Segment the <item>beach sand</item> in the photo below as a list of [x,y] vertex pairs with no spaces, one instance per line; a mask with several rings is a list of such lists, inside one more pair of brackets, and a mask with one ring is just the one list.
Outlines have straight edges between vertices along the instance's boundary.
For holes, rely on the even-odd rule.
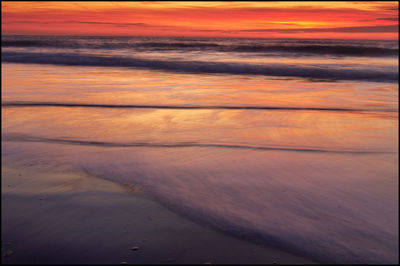
[[202,264],[206,263],[221,264],[311,264],[316,262],[283,251],[245,241],[197,224],[173,212],[154,200],[140,187],[128,187],[80,173],[52,171],[48,170],[44,171],[32,166],[18,167],[2,161],[2,263],[7,264],[54,264],[118,264],[124,262],[131,264]]

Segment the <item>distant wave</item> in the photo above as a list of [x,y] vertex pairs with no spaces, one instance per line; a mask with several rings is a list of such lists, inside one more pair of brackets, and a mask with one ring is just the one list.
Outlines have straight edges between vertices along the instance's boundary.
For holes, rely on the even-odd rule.
[[199,41],[189,42],[158,42],[154,41],[150,42],[118,42],[106,41],[89,43],[70,40],[48,40],[2,40],[2,47],[43,47],[66,48],[104,49],[145,49],[168,50],[210,50],[224,52],[232,52],[263,53],[275,52],[298,53],[335,55],[352,56],[370,56],[374,57],[389,56],[394,56],[398,55],[398,49],[369,46],[335,45],[313,44],[293,44],[287,45],[265,44],[227,44],[204,42]]
[[391,109],[374,109],[352,108],[334,108],[312,107],[297,107],[263,106],[215,106],[207,105],[209,106],[199,105],[148,105],[126,104],[102,104],[80,103],[56,102],[38,102],[16,101],[11,102],[3,102],[1,106],[8,107],[76,107],[99,108],[122,108],[145,109],[217,109],[250,110],[271,110],[314,111],[328,111],[351,112],[396,112],[399,110]]
[[303,53],[322,54],[335,55],[358,56],[393,56],[398,55],[398,49],[383,48],[375,47],[367,47],[345,46],[316,45],[301,45],[297,46],[238,46],[233,48],[237,51],[254,52],[284,52]]
[[140,46],[162,49],[180,49],[185,48],[196,49],[209,49],[226,52],[250,52],[248,53],[257,52],[257,53],[264,52],[279,52],[302,53],[318,54],[356,56],[394,56],[398,55],[398,49],[375,47],[368,47],[337,45],[259,45],[261,44],[252,45],[248,44],[244,45],[226,45],[207,43],[191,43],[177,42],[173,43],[159,42],[154,42],[150,43],[142,44],[137,45]]
[[284,76],[322,79],[345,80],[359,80],[383,82],[398,82],[398,70],[377,69],[375,70],[363,69],[344,69],[339,66],[331,67],[327,67],[323,65],[300,65],[278,64],[256,64],[215,62],[193,61],[176,61],[170,60],[148,59],[129,57],[112,57],[72,53],[52,53],[52,54],[24,52],[16,52],[2,51],[2,62],[17,63],[48,64],[60,65],[83,66],[120,67],[127,67],[147,69],[187,73],[209,73],[249,75]]
[[114,142],[92,141],[71,139],[55,138],[41,137],[15,133],[2,134],[2,141],[11,141],[34,142],[41,142],[62,144],[90,146],[113,147],[141,147],[164,148],[179,148],[198,147],[221,148],[240,149],[263,150],[289,151],[296,152],[309,152],[332,153],[368,154],[371,153],[392,153],[385,151],[357,150],[336,150],[317,148],[299,148],[263,146],[231,144],[208,143],[186,142],[164,143],[131,142],[127,143]]

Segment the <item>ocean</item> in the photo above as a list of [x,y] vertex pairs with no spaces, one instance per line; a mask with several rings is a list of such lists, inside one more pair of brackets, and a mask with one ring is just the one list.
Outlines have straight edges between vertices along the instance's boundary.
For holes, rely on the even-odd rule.
[[249,241],[272,246],[326,263],[398,263],[398,41],[375,40],[275,39],[152,37],[44,36],[2,35],[2,156],[5,164],[56,170],[62,172],[77,171],[125,185],[140,185],[157,201],[174,211],[198,223]]

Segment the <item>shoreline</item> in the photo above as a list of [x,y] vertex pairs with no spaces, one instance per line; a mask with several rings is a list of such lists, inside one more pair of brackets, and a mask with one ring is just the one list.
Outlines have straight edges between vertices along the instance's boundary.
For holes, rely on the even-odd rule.
[[252,243],[200,225],[173,212],[154,200],[139,187],[135,186],[126,187],[113,182],[74,172],[66,172],[44,171],[32,166],[22,167],[8,166],[3,159],[2,166],[2,260],[3,264],[18,264],[22,263],[35,264],[57,263],[66,264],[118,264],[124,262],[128,264],[203,264],[207,263],[218,264],[315,264],[316,262],[273,248]]

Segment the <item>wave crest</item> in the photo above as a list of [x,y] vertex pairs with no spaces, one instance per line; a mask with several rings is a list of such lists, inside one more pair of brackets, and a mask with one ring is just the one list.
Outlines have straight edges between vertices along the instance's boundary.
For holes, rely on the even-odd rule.
[[300,44],[281,45],[271,44],[229,44],[208,42],[194,41],[190,42],[186,41],[174,41],[170,42],[162,41],[138,42],[121,41],[117,42],[110,40],[103,40],[100,42],[85,42],[78,40],[42,40],[2,40],[2,47],[40,47],[94,49],[119,49],[174,50],[182,50],[186,51],[191,50],[197,51],[202,50],[221,52],[235,52],[258,53],[299,53],[325,55],[344,56],[364,56],[375,57],[398,56],[398,49],[394,48],[367,46],[360,46],[336,44],[337,45],[319,44],[308,44],[304,43]]
[[338,66],[314,65],[263,64],[234,63],[216,62],[190,61],[148,59],[129,57],[111,57],[87,54],[65,53],[54,53],[50,54],[27,52],[12,52],[6,51],[2,53],[2,62],[15,63],[50,64],[59,65],[82,66],[121,67],[127,67],[186,73],[221,74],[242,75],[258,75],[288,77],[295,77],[321,79],[336,80],[352,80],[384,82],[398,82],[398,70],[385,68],[369,70],[370,69],[349,69]]

